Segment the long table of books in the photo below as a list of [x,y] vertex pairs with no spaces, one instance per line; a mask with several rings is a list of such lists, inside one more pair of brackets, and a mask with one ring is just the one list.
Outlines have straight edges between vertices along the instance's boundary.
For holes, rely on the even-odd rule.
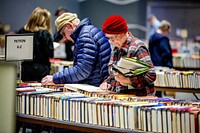
[[184,54],[180,54],[176,53],[178,54],[173,54],[173,65],[176,69],[183,70],[199,70],[200,66],[200,55],[196,55]]
[[181,92],[198,93],[200,93],[200,71],[182,71],[173,69],[163,68],[156,68],[156,75],[157,77],[155,82],[154,83],[156,87],[155,86],[155,90],[160,91],[166,91]]
[[152,132],[174,133],[178,132],[183,133],[195,133],[200,132],[200,100],[190,100],[166,98],[160,98],[151,96],[141,97],[137,97],[132,95],[118,94],[114,94],[100,90],[99,88],[88,85],[72,84],[67,84],[60,87],[49,88],[41,87],[30,87],[17,88],[16,103],[17,120],[19,121],[38,124],[75,130],[87,132],[131,132],[135,133]]

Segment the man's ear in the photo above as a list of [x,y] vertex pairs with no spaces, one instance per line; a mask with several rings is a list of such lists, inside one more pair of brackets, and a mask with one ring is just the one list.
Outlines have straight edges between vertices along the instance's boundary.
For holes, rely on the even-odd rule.
[[73,25],[70,21],[68,24],[67,22],[67,28],[69,29],[73,29]]

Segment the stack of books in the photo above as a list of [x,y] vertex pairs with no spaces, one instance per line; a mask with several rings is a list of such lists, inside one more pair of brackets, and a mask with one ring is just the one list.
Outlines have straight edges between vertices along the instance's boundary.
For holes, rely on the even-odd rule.
[[149,70],[151,66],[147,63],[143,62],[142,61],[135,58],[132,58],[122,57],[115,66],[115,64],[112,65],[112,69],[113,73],[118,72],[120,74],[124,75],[125,77],[129,77],[134,75],[138,75],[148,71]]

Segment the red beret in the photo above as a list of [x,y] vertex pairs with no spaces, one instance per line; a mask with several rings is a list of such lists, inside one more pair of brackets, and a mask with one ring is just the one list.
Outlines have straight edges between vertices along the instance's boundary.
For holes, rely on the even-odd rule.
[[126,33],[128,31],[128,27],[125,19],[118,15],[114,15],[109,17],[105,20],[105,21],[102,26],[102,30],[104,33],[111,34],[117,34]]

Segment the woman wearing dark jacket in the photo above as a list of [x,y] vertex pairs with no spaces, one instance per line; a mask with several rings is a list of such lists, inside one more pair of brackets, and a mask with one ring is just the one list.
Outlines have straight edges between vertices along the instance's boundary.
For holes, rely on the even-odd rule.
[[[172,56],[172,52],[170,44],[170,41],[168,37],[166,36],[169,34],[171,27],[171,26],[170,22],[166,21],[167,20],[162,20],[160,24],[159,29],[150,37],[149,42],[149,49],[152,61],[155,67],[156,66],[162,66],[171,68],[173,67]],[[155,96],[162,97],[162,93],[159,91],[158,91],[154,94],[157,95]]]
[[155,33],[150,37],[149,42],[149,49],[152,61],[154,65],[154,66],[158,66],[173,67],[172,58],[172,52],[170,44],[170,41],[168,37],[166,36],[168,35],[170,31],[171,25],[168,21],[164,20],[162,20],[160,25],[159,28],[156,33]]
[[33,59],[32,61],[23,61],[22,64],[22,68],[21,77],[22,81],[36,81],[40,82],[43,77],[49,74],[50,74],[50,65],[49,58],[53,58],[54,49],[53,48],[53,41],[51,33],[50,23],[50,19],[51,15],[50,12],[43,8],[39,7],[38,7],[33,10],[32,14],[29,19],[27,24],[16,33],[21,34],[33,33],[34,34]]
[[43,78],[42,80],[42,84],[54,83],[58,83],[62,84],[67,83],[80,83],[88,84],[96,86],[98,86],[107,78],[108,74],[108,63],[110,59],[110,55],[111,51],[110,44],[102,31],[96,27],[92,25],[90,19],[86,18],[81,21],[78,18],[76,14],[67,12],[69,13],[64,13],[56,19],[55,24],[57,28],[57,30],[61,32],[60,33],[65,39],[73,42],[74,44],[74,52],[73,50],[74,58],[74,62],[73,66],[67,69],[64,69],[64,71],[58,72],[53,75],[49,75]]

